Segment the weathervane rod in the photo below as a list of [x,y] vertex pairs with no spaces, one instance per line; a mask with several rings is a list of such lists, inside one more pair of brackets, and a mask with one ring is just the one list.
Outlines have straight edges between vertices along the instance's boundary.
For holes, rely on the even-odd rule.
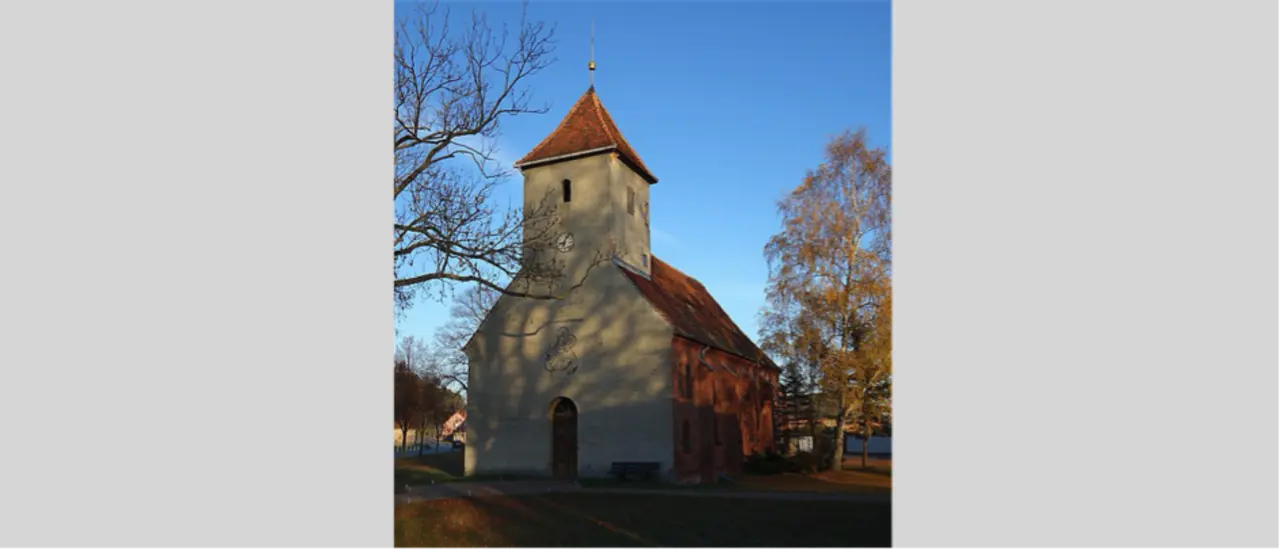
[[590,37],[590,55],[588,67],[589,71],[589,80],[592,87],[594,86],[594,72],[596,68],[596,65],[594,61],[594,17],[591,18]]

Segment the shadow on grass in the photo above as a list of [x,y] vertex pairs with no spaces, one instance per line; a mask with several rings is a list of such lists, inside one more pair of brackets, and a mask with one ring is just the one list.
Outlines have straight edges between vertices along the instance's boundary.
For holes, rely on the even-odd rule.
[[603,547],[662,546],[802,547],[845,546],[890,546],[891,507],[889,503],[748,500],[691,498],[656,494],[618,495],[583,492],[529,496],[435,500],[397,506],[395,517],[395,546],[521,546],[530,547],[584,546]]
[[[828,493],[889,494],[892,487],[892,474],[891,461],[885,458],[869,460],[868,467],[863,469],[859,457],[843,461],[843,470],[839,472],[819,472],[811,474],[745,475],[731,482],[722,481],[714,484],[683,485],[653,481],[634,480],[624,481],[611,478],[580,479],[579,483],[585,488],[624,488],[628,489],[768,491]],[[546,477],[530,475],[480,475],[464,477],[464,452],[458,451],[395,460],[395,493],[402,493],[407,486],[449,482],[472,482],[546,479]]]
[[680,484],[651,480],[624,480],[611,477],[607,478],[581,478],[577,481],[580,486],[587,489],[603,488],[608,489],[643,489],[670,490],[710,490],[723,489],[729,484],[725,483]]
[[808,474],[788,473],[769,475],[743,475],[730,481],[722,481],[712,484],[681,485],[654,481],[603,479],[582,479],[578,482],[586,489],[645,489],[713,491],[829,493],[867,494],[890,495],[892,490],[892,478],[891,461],[884,459],[869,461],[867,469],[862,468],[860,460],[845,460],[841,472],[822,471]]
[[462,451],[451,452],[395,459],[395,493],[404,493],[405,487],[450,482],[476,482],[545,479],[534,475],[523,475],[503,474],[464,476],[464,455]]

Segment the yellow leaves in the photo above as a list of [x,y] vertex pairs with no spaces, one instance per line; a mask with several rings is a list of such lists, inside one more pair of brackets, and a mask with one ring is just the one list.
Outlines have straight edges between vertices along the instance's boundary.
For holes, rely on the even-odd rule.
[[811,366],[831,387],[851,391],[886,378],[891,369],[891,292],[889,243],[891,235],[889,208],[890,172],[884,150],[869,148],[864,130],[844,132],[827,143],[825,160],[807,173],[802,182],[779,202],[783,229],[770,240],[765,252],[771,265],[765,331],[771,350]]

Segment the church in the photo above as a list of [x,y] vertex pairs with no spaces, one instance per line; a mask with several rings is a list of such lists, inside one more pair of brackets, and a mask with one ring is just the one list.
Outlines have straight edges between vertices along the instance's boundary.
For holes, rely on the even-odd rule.
[[[650,247],[649,198],[658,180],[622,135],[592,86],[574,103],[560,124],[514,166],[522,173],[526,219],[535,211],[553,213],[540,238],[547,238],[556,276],[536,281],[516,276],[516,291],[556,298],[501,296],[463,349],[469,360],[465,461],[466,474],[535,474],[567,479],[608,475],[613,463],[653,463],[663,480],[686,483],[707,482],[741,473],[743,457],[773,448],[772,406],[780,369],[735,324],[700,282],[654,256]],[[526,250],[534,231],[525,227]]]

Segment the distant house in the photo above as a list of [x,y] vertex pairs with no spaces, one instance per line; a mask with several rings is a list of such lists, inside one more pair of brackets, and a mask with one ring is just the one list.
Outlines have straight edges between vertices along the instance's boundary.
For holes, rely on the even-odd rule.
[[[440,439],[457,440],[465,440],[465,426],[466,410],[458,410],[441,426]],[[436,441],[436,434],[434,429],[428,429],[420,434],[417,429],[407,429],[408,441],[407,445],[412,446],[421,442]],[[394,442],[397,447],[401,445],[404,434],[399,427],[394,426]]]
[[465,422],[466,418],[466,409],[455,412],[446,422],[442,428],[442,437],[444,440],[465,442],[466,436]]
[[[832,399],[823,399],[821,393],[796,396],[791,402],[780,405],[778,439],[786,445],[785,453],[808,452],[815,451],[815,435],[829,438],[834,435],[836,407]],[[889,422],[873,425],[868,451],[873,454],[890,454],[891,426]],[[845,425],[845,452],[861,452],[861,441],[863,434],[855,425]]]

